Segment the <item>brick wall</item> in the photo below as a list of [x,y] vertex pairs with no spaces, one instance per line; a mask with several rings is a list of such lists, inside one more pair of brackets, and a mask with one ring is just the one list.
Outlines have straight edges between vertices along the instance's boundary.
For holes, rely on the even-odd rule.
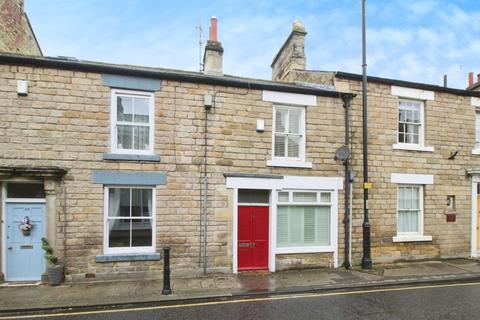
[[41,51],[27,17],[23,10],[24,0],[0,0],[0,52],[8,52],[29,55],[42,55]]

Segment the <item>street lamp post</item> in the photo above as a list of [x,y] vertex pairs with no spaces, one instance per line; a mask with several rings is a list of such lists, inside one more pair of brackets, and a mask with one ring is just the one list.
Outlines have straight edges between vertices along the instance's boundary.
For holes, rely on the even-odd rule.
[[366,26],[365,19],[366,21],[365,12],[366,0],[362,0],[362,102],[363,108],[362,112],[363,132],[363,157],[364,199],[364,218],[362,227],[363,231],[363,253],[361,265],[363,269],[370,269],[372,266],[371,254],[370,227],[368,212],[369,209],[368,202],[369,189],[371,188],[368,177],[368,126],[367,122],[368,118],[367,95],[367,74],[366,51]]

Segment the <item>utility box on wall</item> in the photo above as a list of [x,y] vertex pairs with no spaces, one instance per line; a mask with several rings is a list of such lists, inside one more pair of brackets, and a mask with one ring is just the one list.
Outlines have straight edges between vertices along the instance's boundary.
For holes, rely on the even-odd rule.
[[456,222],[456,214],[457,216],[456,209],[455,196],[453,195],[448,195],[447,198],[447,202],[446,204],[447,206],[445,214],[446,216],[446,222]]

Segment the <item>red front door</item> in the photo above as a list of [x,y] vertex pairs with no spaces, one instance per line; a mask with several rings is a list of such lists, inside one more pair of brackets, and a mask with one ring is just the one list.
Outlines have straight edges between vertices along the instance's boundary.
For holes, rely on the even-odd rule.
[[238,269],[241,270],[268,269],[268,247],[269,225],[269,206],[238,206]]

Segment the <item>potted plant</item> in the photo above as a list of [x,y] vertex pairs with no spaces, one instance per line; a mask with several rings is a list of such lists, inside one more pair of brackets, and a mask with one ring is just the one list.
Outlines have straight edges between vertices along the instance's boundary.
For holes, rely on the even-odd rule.
[[20,227],[20,228],[24,236],[29,236],[33,227],[33,225],[31,220],[27,215],[26,218],[25,216],[21,222]]
[[50,286],[59,285],[63,282],[64,276],[64,264],[59,261],[58,257],[53,254],[53,248],[49,244],[45,237],[41,239],[42,243],[42,248],[45,252],[44,256],[47,261],[47,268],[48,282]]

